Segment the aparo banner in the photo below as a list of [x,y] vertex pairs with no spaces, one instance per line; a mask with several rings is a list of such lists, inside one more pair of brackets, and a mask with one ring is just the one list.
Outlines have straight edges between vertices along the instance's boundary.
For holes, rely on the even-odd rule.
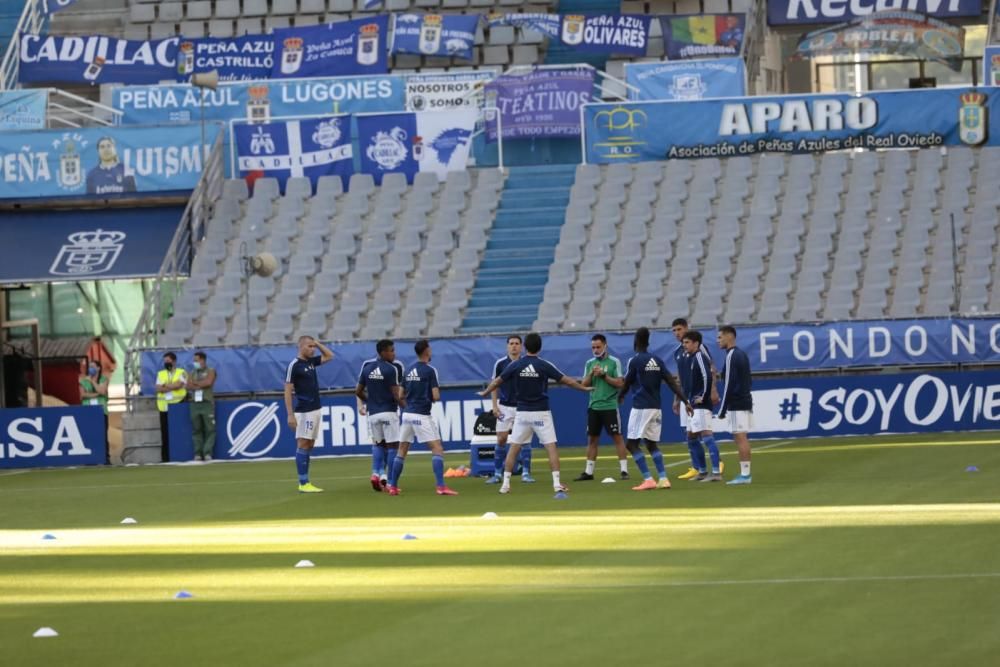
[[795,55],[800,58],[859,54],[870,55],[890,55],[934,61],[944,63],[956,71],[961,71],[965,32],[963,28],[913,12],[889,11],[865,16],[851,21],[808,33],[799,40]]
[[758,97],[682,102],[643,102],[584,105],[586,162],[597,163],[749,155],[768,152],[805,153],[862,148],[869,149],[918,148],[960,145],[975,146],[1000,146],[1000,95],[987,87],[875,92],[862,95],[830,94]]
[[501,26],[512,26],[535,31],[549,38],[559,38],[560,34],[561,16],[557,14],[539,13],[514,13],[510,14],[492,13],[487,16],[488,27]]
[[53,82],[88,83],[92,84],[111,83],[144,84],[176,79],[179,37],[156,40],[128,40],[105,36],[67,37],[22,33],[20,41],[18,79],[21,83]]
[[691,60],[625,64],[625,81],[639,90],[629,90],[630,100],[695,100],[707,98],[741,97],[746,95],[746,76],[743,58],[736,57],[701,60]]
[[[946,318],[757,326],[737,326],[737,344],[748,353],[753,373],[800,372],[886,366],[915,366],[996,363],[1000,360],[1000,318]],[[287,364],[297,354],[293,345],[218,349],[210,351],[215,364],[227,371],[220,374],[215,388],[220,392],[282,391]],[[486,385],[495,360],[504,354],[506,342],[502,335],[435,340],[434,363],[444,384]],[[322,389],[354,389],[361,364],[373,356],[375,341],[330,343],[337,357],[317,371]],[[565,371],[582,368],[591,356],[589,333],[544,334],[542,356]],[[155,375],[162,362],[162,352],[150,351],[142,354],[142,394],[152,396]],[[651,351],[669,362],[679,344],[669,330],[652,331]],[[625,362],[631,354],[633,333],[606,333],[611,353]],[[395,340],[398,357],[407,368],[414,363],[413,340]],[[721,352],[716,344],[716,330],[702,330],[708,350],[716,359]],[[178,350],[179,364],[190,365],[192,353]]]
[[496,72],[489,70],[479,70],[472,72],[437,74],[414,74],[406,76],[406,110],[411,111],[433,111],[469,107],[479,108],[483,105],[485,84],[496,77]]
[[672,15],[659,17],[662,29],[665,54],[670,60],[695,59],[713,56],[735,56],[741,53],[744,36],[746,18],[744,14],[705,14],[703,15]]
[[240,178],[276,177],[283,191],[289,177],[309,177],[314,187],[322,175],[340,175],[345,191],[353,170],[353,155],[351,139],[351,116],[343,115],[327,118],[295,120],[266,124],[237,124],[233,126]]
[[259,35],[255,34],[231,38],[218,38],[182,39],[178,46],[178,62],[177,73],[179,78],[186,78],[193,74],[217,70],[221,81],[261,80],[270,78],[273,67],[274,38],[270,35]]
[[11,130],[42,129],[46,127],[46,114],[48,95],[47,90],[22,90],[0,91],[0,131]]
[[[405,79],[397,74],[330,78],[292,79],[281,81],[238,82],[220,85],[216,90],[204,90],[206,119],[224,121],[247,118],[266,123],[271,117],[305,116],[350,113],[396,111],[405,109]],[[187,85],[170,85],[114,87],[112,94],[112,105],[123,111],[122,125],[174,122],[197,122],[199,118],[199,90]]]
[[478,115],[475,109],[456,109],[452,111],[366,115],[357,117],[357,143],[359,148],[361,173],[371,173],[378,184],[385,173],[404,173],[411,184],[417,172],[433,171],[443,179],[449,171],[463,171],[466,167],[473,133]]
[[321,76],[336,76],[386,73],[388,69],[387,60],[388,15],[379,15],[350,21],[303,27],[277,29],[273,31],[275,46],[275,59],[271,77],[275,79]]
[[771,25],[804,24],[824,24],[837,23],[887,10],[902,10],[917,12],[938,18],[977,17],[983,13],[982,0],[767,0],[768,22]]
[[[502,76],[487,84],[485,106],[498,108],[500,112],[503,139],[580,137],[580,108],[591,100],[595,81],[593,70],[582,68],[564,69],[539,70],[523,75],[510,75]],[[493,142],[497,136],[497,123],[487,115],[487,137]]]
[[[1000,428],[1000,371],[827,377],[754,381],[753,438],[776,438],[992,430]],[[263,399],[259,400],[223,400],[216,403],[216,440],[213,457],[218,460],[234,459],[291,458],[295,452],[294,433],[287,427],[287,417],[282,400]],[[323,396],[314,456],[364,454],[371,451],[371,440],[366,418],[358,414],[354,396]],[[442,400],[433,404],[431,417],[437,424],[446,449],[468,449],[477,416],[491,407],[490,400],[478,397],[472,390],[442,390]],[[549,394],[555,429],[561,446],[583,445],[586,441],[586,396],[565,388],[553,388]],[[171,461],[184,461],[193,458],[189,404],[170,406],[169,421]],[[672,393],[662,391],[663,429],[660,442],[682,444],[686,439],[671,408]],[[715,419],[712,430],[727,437],[726,423]],[[621,407],[623,418],[627,418],[630,400]],[[583,371],[563,368],[564,373]]]
[[[200,127],[196,125],[147,127],[83,128],[71,130],[42,130],[0,134],[0,198],[18,198],[121,194],[193,190],[201,174],[203,152],[200,148]],[[221,128],[213,123],[206,132],[207,152]]]
[[471,60],[476,31],[480,18],[479,14],[451,14],[447,15],[435,14],[396,14],[394,18],[394,26],[391,51],[395,53],[407,53],[458,58]]
[[102,465],[105,460],[106,439],[103,410],[98,406],[71,406],[69,407],[13,408],[0,410],[0,469],[55,467],[86,465]]
[[651,16],[638,14],[632,15],[604,14],[600,15],[579,15],[567,14],[562,17],[560,34],[562,43],[582,52],[645,56],[649,39]]

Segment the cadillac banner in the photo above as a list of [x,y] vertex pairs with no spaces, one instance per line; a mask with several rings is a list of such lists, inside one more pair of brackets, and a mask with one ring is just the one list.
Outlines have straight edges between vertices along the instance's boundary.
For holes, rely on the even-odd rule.
[[990,88],[953,88],[868,93],[864,95],[828,94],[757,97],[681,102],[643,102],[588,104],[584,106],[585,161],[593,163],[632,162],[681,158],[726,157],[772,152],[804,153],[854,149],[926,148],[951,145],[1000,146],[1000,96]]
[[21,35],[19,55],[20,61],[18,72],[19,82],[65,82],[86,84],[115,83],[140,84],[177,79],[177,57],[179,37],[156,40],[136,41],[103,36],[70,37],[25,34]]

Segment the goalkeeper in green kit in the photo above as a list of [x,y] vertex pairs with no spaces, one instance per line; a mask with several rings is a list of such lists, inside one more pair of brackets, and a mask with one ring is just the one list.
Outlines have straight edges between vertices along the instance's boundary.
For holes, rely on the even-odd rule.
[[629,479],[627,464],[628,456],[621,430],[621,422],[618,407],[618,393],[623,385],[622,368],[620,361],[608,353],[606,337],[601,334],[594,334],[591,341],[591,347],[594,357],[587,362],[581,384],[586,387],[594,387],[590,395],[587,413],[587,427],[588,439],[585,470],[574,481],[593,481],[599,440],[602,430],[607,432],[612,438],[618,455],[621,480]]

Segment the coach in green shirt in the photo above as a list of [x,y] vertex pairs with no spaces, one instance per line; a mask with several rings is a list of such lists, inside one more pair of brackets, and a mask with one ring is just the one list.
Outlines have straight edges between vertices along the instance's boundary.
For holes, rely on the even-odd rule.
[[575,481],[586,481],[594,479],[599,438],[603,429],[613,438],[619,460],[620,478],[624,480],[629,478],[627,466],[627,452],[621,432],[621,423],[618,407],[618,394],[623,384],[621,361],[608,354],[606,338],[603,334],[595,334],[591,341],[591,348],[594,355],[585,365],[584,374],[581,384],[586,387],[594,387],[590,395],[587,413],[587,428],[588,438],[586,467],[584,472],[577,477]]

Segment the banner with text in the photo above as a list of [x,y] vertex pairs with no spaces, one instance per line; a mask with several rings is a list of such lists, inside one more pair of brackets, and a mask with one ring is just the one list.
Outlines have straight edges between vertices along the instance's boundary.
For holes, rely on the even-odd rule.
[[274,66],[271,75],[274,79],[319,76],[337,76],[386,73],[388,69],[387,58],[388,15],[380,15],[349,21],[314,26],[274,29],[273,34],[275,46]]
[[492,13],[487,16],[488,27],[503,26],[511,26],[534,31],[550,38],[559,38],[561,19],[560,14],[534,13],[514,13],[510,14]]
[[[0,199],[81,195],[101,195],[192,190],[201,176],[200,127],[196,124],[158,127],[81,128],[73,130],[42,130],[0,134]],[[213,123],[207,131],[205,151],[209,149],[221,128]]]
[[627,55],[641,57],[646,55],[649,38],[651,16],[639,14],[629,15],[608,14],[596,15],[584,15],[564,14],[562,18],[560,35],[562,43],[578,51],[585,52]]
[[318,179],[325,175],[340,175],[345,191],[353,170],[353,155],[351,139],[351,115],[342,115],[327,118],[294,120],[267,124],[234,124],[233,129],[240,177],[252,180],[262,177],[277,177],[282,192],[289,177],[308,177],[315,188]]
[[42,129],[46,127],[48,91],[44,90],[22,90],[0,91],[0,131],[13,130]]
[[769,152],[804,153],[862,148],[873,149],[1000,145],[1000,95],[990,88],[950,88],[866,93],[862,97],[845,94],[802,95],[679,102],[644,102],[589,104],[584,107],[586,162],[597,163],[750,155]]
[[638,101],[647,100],[694,100],[708,98],[742,97],[746,94],[746,75],[743,59],[738,57],[703,60],[693,60],[644,63],[625,63],[626,82],[639,90],[629,90],[630,98]]
[[178,47],[178,76],[182,78],[198,73],[218,70],[220,81],[262,80],[270,78],[273,67],[274,38],[270,35],[259,35],[255,34],[231,38],[218,38],[182,39]]
[[[501,76],[486,85],[485,107],[498,107],[500,111],[503,139],[552,138],[580,137],[580,108],[593,97],[594,77],[593,69],[567,69],[538,70],[524,75]],[[490,142],[497,139],[497,123],[487,115],[487,135]]]
[[705,14],[703,15],[672,15],[659,17],[662,29],[665,54],[670,60],[695,59],[716,56],[735,56],[741,53],[744,36],[746,18],[744,14]]
[[[239,82],[221,85],[215,90],[204,90],[206,119],[224,121],[247,118],[266,123],[273,117],[302,116],[347,113],[397,111],[405,108],[405,79],[397,74],[354,77],[294,79],[281,81]],[[199,121],[199,90],[187,85],[115,87],[112,92],[112,105],[124,112],[121,123],[125,125]]]
[[824,24],[837,23],[887,10],[900,9],[917,12],[938,18],[978,17],[983,13],[982,0],[908,0],[904,3],[897,0],[833,0],[767,0],[768,25],[809,24]]
[[106,440],[103,410],[96,406],[68,406],[70,407],[14,408],[0,410],[0,469],[56,467],[87,465],[103,465],[105,460]]
[[1000,46],[986,46],[984,54],[984,81],[986,85],[995,86],[1000,86]]
[[20,40],[18,79],[21,83],[56,82],[89,84],[113,83],[142,84],[177,79],[177,57],[179,37],[156,40],[128,40],[105,36],[63,37],[48,35],[35,35],[23,33]]
[[477,27],[480,19],[479,14],[451,14],[447,15],[435,14],[407,14],[394,14],[394,26],[391,51],[395,53],[407,53],[423,55],[450,57],[471,60]]
[[473,131],[479,114],[476,109],[456,109],[451,111],[369,115],[357,117],[357,142],[361,155],[360,168],[362,173],[370,173],[379,185],[385,173],[404,173],[411,184],[417,172],[432,171],[443,179],[449,171],[460,171],[466,168]]
[[480,108],[483,104],[485,84],[496,77],[496,72],[489,70],[479,70],[474,72],[469,72],[438,74],[414,74],[406,76],[406,110],[411,111],[433,111],[469,107]]

